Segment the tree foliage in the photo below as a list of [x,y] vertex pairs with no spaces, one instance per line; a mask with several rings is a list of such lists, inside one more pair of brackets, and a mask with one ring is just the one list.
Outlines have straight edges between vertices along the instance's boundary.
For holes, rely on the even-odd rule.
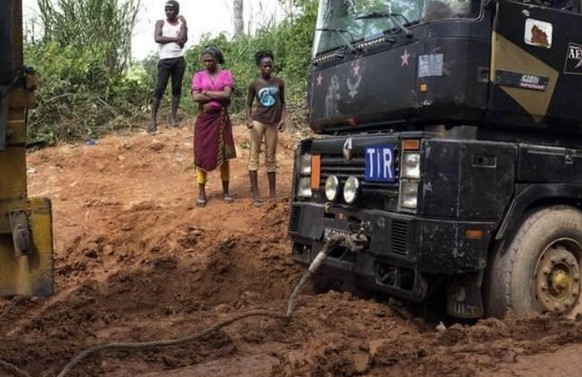
[[103,128],[112,127],[147,104],[150,89],[143,88],[137,80],[128,79],[126,73],[130,57],[131,37],[140,3],[138,0],[38,0],[43,37],[38,40],[28,41],[25,46],[25,61],[36,68],[41,83],[37,91],[37,105],[30,113],[29,133],[31,138],[51,143],[58,139],[67,139],[94,136]]
[[[40,83],[37,93],[37,106],[30,111],[29,137],[51,143],[57,140],[67,140],[100,136],[101,131],[140,125],[140,121],[149,114],[149,105],[156,78],[157,55],[135,64],[129,64],[130,39],[140,0],[39,0],[41,11],[41,22],[45,31],[44,37],[25,43],[25,61],[36,69]],[[293,0],[291,11],[280,23],[273,22],[257,30],[254,35],[243,35],[231,40],[223,34],[215,37],[205,36],[185,54],[189,69],[184,79],[181,113],[187,116],[196,114],[197,106],[191,99],[189,93],[191,78],[195,71],[201,69],[200,54],[204,46],[214,44],[222,49],[226,58],[225,68],[232,70],[238,85],[230,111],[235,115],[244,109],[247,85],[259,74],[253,58],[258,49],[271,49],[275,55],[275,74],[286,81],[288,102],[297,123],[302,123],[308,73],[317,9],[316,0]],[[163,117],[171,96],[165,95],[161,115]]]

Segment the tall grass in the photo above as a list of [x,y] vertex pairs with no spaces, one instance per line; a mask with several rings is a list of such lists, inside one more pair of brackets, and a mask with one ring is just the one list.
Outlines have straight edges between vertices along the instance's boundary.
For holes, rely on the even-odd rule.
[[40,13],[41,25],[44,31],[44,42],[55,42],[61,46],[76,46],[81,49],[86,46],[99,46],[105,58],[105,64],[111,74],[117,74],[123,71],[130,59],[131,38],[140,4],[140,0],[56,0],[38,0]]

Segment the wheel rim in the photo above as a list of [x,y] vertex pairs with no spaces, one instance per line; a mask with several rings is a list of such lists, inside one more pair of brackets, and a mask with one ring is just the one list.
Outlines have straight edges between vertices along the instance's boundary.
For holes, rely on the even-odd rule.
[[539,257],[535,274],[535,292],[538,309],[543,313],[549,312],[562,313],[566,314],[574,311],[578,305],[580,298],[580,258],[582,255],[582,247],[575,241],[571,239],[561,239],[555,241],[546,248]]

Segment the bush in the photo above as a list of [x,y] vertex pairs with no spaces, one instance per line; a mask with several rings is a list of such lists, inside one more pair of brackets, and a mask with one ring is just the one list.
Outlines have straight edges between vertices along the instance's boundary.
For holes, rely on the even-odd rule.
[[31,109],[28,130],[30,139],[50,144],[58,140],[68,140],[91,137],[96,137],[102,130],[116,128],[120,123],[127,124],[127,119],[145,110],[150,96],[150,88],[145,86],[138,78],[131,78],[123,74],[111,74],[103,61],[103,50],[98,46],[89,46],[82,48],[71,46],[61,47],[52,41],[42,45],[28,45],[25,49],[25,60],[35,63],[40,84],[36,92],[37,98],[37,106]]
[[113,128],[146,108],[151,89],[140,77],[128,76],[126,67],[129,56],[130,39],[139,5],[139,0],[59,0],[55,3],[49,0],[39,0],[42,27],[45,33],[42,39],[26,42],[24,52],[25,62],[34,66],[37,71],[40,83],[37,93],[37,106],[31,110],[28,132],[30,140],[52,143],[58,140],[65,140],[94,137],[103,129]]

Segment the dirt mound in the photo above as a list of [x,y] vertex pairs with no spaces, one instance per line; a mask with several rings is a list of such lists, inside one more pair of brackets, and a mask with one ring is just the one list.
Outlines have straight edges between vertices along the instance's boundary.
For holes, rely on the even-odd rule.
[[[239,158],[233,162],[231,188],[236,201],[230,205],[221,200],[219,175],[213,172],[209,178],[209,203],[204,209],[194,206],[197,192],[192,164],[191,135],[188,129],[165,129],[155,137],[138,134],[119,135],[102,139],[95,146],[65,145],[30,154],[30,193],[53,198],[56,245],[55,273],[57,293],[53,297],[38,299],[17,298],[0,301],[0,358],[18,366],[33,376],[55,376],[74,355],[91,346],[110,342],[147,341],[188,336],[241,312],[262,309],[284,312],[291,289],[305,271],[290,260],[290,244],[286,235],[294,140],[284,135],[280,142],[279,197],[257,208],[251,204],[246,166],[248,137],[245,127],[235,127]],[[94,355],[73,370],[73,376],[138,376],[163,377],[208,376],[441,376],[549,376],[557,368],[567,372],[582,348],[582,323],[549,317],[481,321],[472,326],[454,325],[447,328],[412,316],[401,307],[333,291],[315,296],[308,290],[299,298],[296,315],[291,322],[265,318],[248,318],[201,340],[180,346]],[[541,356],[557,351],[551,369]],[[259,174],[262,191],[267,192],[265,174]]]

